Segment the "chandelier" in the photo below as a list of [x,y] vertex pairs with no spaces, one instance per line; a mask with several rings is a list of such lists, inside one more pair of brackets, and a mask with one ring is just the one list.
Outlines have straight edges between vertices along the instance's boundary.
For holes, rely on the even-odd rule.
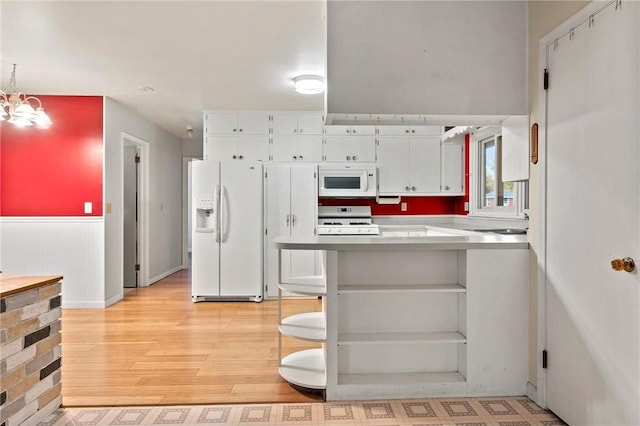
[[[4,90],[0,90],[0,121],[6,121],[20,127],[26,127],[35,125],[40,128],[48,128],[52,123],[50,119],[43,109],[41,102],[37,97],[31,96],[27,96],[17,90],[15,73],[17,64],[13,64],[13,69],[10,77],[8,89]],[[35,110],[32,104],[37,104]]]

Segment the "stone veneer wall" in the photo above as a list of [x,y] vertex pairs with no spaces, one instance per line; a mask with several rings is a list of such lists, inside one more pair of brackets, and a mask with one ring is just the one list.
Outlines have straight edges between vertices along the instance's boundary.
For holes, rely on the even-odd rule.
[[61,405],[61,282],[58,282],[4,297],[0,302],[0,426],[34,425],[43,420]]

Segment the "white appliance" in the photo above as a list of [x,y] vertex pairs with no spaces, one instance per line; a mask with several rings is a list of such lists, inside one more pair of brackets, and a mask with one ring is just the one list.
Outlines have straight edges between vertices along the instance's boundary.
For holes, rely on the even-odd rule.
[[371,210],[371,206],[318,206],[318,235],[377,235],[380,233],[378,224],[372,224]]
[[263,227],[262,163],[249,161],[218,161],[194,161],[192,169],[192,194],[193,216],[192,249],[192,298],[194,302],[212,300],[252,300],[258,302],[263,299],[263,271],[262,267]]
[[377,172],[375,164],[367,163],[360,164],[325,164],[319,165],[319,197],[340,197],[344,198],[367,197],[375,197],[377,194]]

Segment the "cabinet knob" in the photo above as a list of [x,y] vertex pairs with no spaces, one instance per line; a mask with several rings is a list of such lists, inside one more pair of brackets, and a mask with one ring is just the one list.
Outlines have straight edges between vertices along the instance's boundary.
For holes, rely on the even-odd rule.
[[411,189],[412,191],[416,191],[416,187],[414,186],[412,186]]
[[300,160],[303,160],[303,156],[301,154],[299,157]]
[[233,132],[237,132],[237,129],[235,128],[234,127]]
[[239,159],[243,159],[243,155],[239,155]]
[[405,133],[409,133],[409,129],[407,129],[406,128]]
[[303,133],[303,129],[299,129],[298,131],[299,133]]
[[445,190],[450,190],[450,186],[445,186]]
[[350,130],[348,129],[346,129],[346,133],[350,133]]
[[242,132],[244,130],[240,128],[239,131],[240,132]]
[[357,159],[358,158],[354,155],[352,158],[353,161],[356,161]]
[[409,191],[410,189],[409,185],[408,187],[407,185],[405,188],[406,191]]
[[411,133],[415,133],[415,129],[413,129],[412,128]]
[[235,155],[232,156],[233,159],[237,159],[237,156]]
[[348,161],[352,160],[351,159],[351,156],[347,156],[346,159]]
[[297,129],[293,129],[293,133],[297,133]]
[[352,134],[355,134],[356,132],[356,131],[354,128],[352,131]]
[[297,160],[297,156],[293,156],[293,160]]

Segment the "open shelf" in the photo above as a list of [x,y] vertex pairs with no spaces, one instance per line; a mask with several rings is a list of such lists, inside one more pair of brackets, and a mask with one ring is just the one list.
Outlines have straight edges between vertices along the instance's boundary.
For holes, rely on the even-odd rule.
[[310,313],[303,313],[290,316],[286,318],[282,319],[279,329],[280,333],[287,336],[309,341],[318,342],[324,342],[326,339],[326,326],[325,317],[323,312],[312,312]]
[[338,336],[338,345],[383,344],[456,344],[466,343],[466,337],[458,332],[419,332],[397,333],[345,333]]
[[458,284],[387,284],[385,285],[341,285],[338,289],[338,294],[369,293],[393,293],[428,292],[451,293],[466,293],[466,288]]
[[454,383],[461,383],[466,382],[465,376],[456,371],[454,372],[437,372],[415,373],[377,373],[355,374],[343,374],[338,376],[338,384],[343,385],[412,385],[421,384]]
[[316,296],[326,296],[326,285],[312,284],[286,283],[280,283],[279,288],[283,290],[301,295]]
[[279,370],[281,377],[290,383],[303,387],[313,389],[326,389],[326,379],[324,353],[323,349],[310,349],[296,352],[295,352],[283,358]]

